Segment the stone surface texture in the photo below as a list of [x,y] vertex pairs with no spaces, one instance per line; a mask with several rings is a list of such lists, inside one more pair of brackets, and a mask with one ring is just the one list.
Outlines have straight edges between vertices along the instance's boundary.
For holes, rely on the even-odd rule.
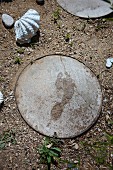
[[48,136],[53,136],[55,132],[59,138],[64,138],[73,137],[78,135],[82,133],[88,129],[98,118],[101,105],[102,96],[100,86],[96,78],[90,70],[81,63],[76,60],[72,58],[63,56],[54,55],[52,56],[48,56],[35,61],[31,66],[31,64],[26,67],[18,78],[15,94],[19,110],[26,122],[36,130]]

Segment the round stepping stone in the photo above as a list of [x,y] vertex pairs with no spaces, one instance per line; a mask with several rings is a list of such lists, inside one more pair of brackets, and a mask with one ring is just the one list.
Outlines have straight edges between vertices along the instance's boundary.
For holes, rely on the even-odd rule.
[[113,10],[111,8],[111,4],[108,2],[104,0],[57,0],[57,1],[61,7],[68,11],[70,13],[77,16],[85,18],[96,18],[104,16],[111,13],[112,11],[113,13]]
[[97,79],[90,69],[83,64],[76,60],[70,57],[61,55],[51,55],[38,59],[31,64],[31,63],[23,70],[18,78],[16,85],[15,92],[15,96],[17,105],[20,112],[23,117],[28,124],[37,131],[43,134],[51,137],[55,134],[59,138],[68,138],[75,137],[81,134],[90,128],[95,122],[99,116],[100,108],[101,110],[102,96],[101,89],[99,83]]
[[10,28],[13,26],[14,22],[14,20],[10,15],[6,14],[2,14],[2,21],[5,27]]

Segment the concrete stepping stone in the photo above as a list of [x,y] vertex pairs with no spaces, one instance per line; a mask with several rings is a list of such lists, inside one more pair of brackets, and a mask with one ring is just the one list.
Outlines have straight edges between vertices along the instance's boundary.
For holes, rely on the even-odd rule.
[[113,10],[111,8],[111,4],[108,2],[104,0],[57,0],[57,1],[61,7],[68,11],[70,13],[77,16],[85,18],[96,18],[104,16],[111,13],[112,11],[113,13]]
[[77,136],[81,134],[90,128],[95,122],[99,116],[101,108],[102,100],[102,94],[100,85],[97,79],[90,69],[83,64],[76,60],[70,57],[61,55],[49,55],[51,56],[46,56],[36,60],[31,65],[31,63],[23,70],[18,78],[16,85],[15,92],[15,96],[17,105],[20,112],[23,117],[28,124],[37,131],[43,134],[52,137],[55,133],[60,138],[71,138]]

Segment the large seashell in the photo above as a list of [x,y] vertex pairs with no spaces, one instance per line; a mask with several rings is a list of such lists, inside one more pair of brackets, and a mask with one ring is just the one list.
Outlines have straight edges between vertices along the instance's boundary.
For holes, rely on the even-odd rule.
[[15,22],[14,27],[15,32],[16,36],[16,41],[21,44],[28,43],[30,42],[32,37],[35,35],[39,28],[39,26],[40,16],[38,12],[33,9],[29,9],[20,19]]
[[3,104],[4,100],[2,92],[0,90],[0,106]]

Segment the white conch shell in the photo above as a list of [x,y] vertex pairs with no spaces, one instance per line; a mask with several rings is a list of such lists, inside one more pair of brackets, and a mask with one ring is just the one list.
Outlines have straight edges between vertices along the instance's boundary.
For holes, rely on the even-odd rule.
[[1,91],[0,92],[0,107],[1,105],[4,101],[3,95]]
[[38,12],[33,9],[29,9],[20,19],[15,22],[14,27],[15,32],[16,36],[16,41],[21,44],[28,43],[30,42],[32,37],[35,35],[39,28],[39,26],[40,16]]

